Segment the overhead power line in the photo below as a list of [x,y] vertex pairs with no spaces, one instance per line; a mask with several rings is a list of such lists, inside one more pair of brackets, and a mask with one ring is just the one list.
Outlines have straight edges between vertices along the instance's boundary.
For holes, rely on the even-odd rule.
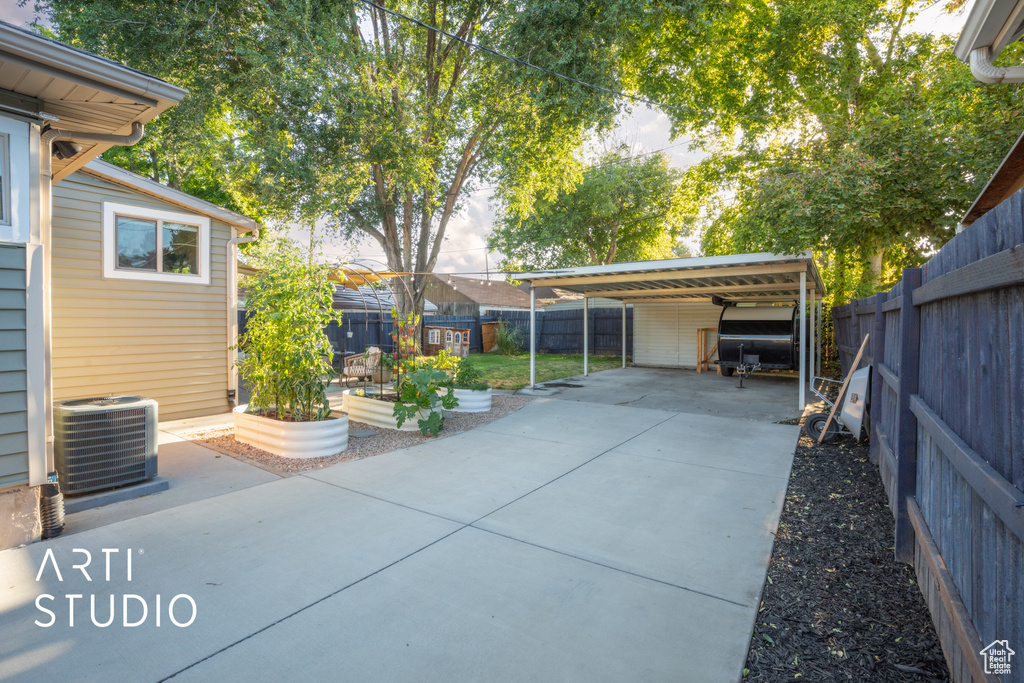
[[787,115],[792,112],[769,114],[725,114],[717,112],[661,103],[625,93],[587,82],[554,71],[513,56],[507,55],[496,50],[471,41],[434,26],[430,25],[404,14],[377,4],[371,0],[361,0],[364,4],[430,31],[436,32],[475,49],[488,53],[500,58],[553,76],[576,84],[609,94],[616,98],[626,99],[660,108],[695,114],[701,114],[715,118],[750,119],[772,118]]

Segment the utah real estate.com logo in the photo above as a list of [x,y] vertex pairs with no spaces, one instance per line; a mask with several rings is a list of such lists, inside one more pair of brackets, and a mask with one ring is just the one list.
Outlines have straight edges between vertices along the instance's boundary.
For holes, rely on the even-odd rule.
[[984,674],[1009,675],[1011,672],[1011,665],[1010,661],[1015,653],[1009,646],[1008,640],[1003,639],[994,641],[978,653],[984,658]]

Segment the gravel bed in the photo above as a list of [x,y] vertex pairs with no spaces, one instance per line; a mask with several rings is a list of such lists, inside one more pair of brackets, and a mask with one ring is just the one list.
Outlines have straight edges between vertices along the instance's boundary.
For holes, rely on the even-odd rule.
[[949,681],[948,671],[912,566],[895,562],[893,555],[893,520],[877,468],[868,460],[868,447],[843,436],[821,447],[802,434],[798,447],[744,671],[743,681]]
[[[423,436],[419,431],[409,432],[382,428],[351,420],[348,430],[367,429],[377,432],[373,437],[358,438],[350,437],[345,451],[332,456],[304,459],[281,457],[246,444],[236,441],[231,428],[191,432],[181,436],[218,452],[281,474],[291,474],[324,468],[338,463],[365,458],[435,440],[435,437]],[[467,431],[505,416],[521,408],[533,399],[529,397],[493,395],[491,410],[485,413],[464,413],[454,412],[445,421],[445,426],[437,438],[441,439]]]

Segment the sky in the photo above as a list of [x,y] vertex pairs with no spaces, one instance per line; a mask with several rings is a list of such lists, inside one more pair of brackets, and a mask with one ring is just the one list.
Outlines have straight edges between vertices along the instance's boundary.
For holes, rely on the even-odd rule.
[[[451,219],[435,270],[442,273],[478,275],[490,271],[493,278],[496,264],[501,260],[501,254],[487,251],[486,239],[495,219],[495,209],[488,189],[474,191],[463,203],[463,211]],[[637,154],[664,149],[672,167],[684,169],[701,160],[700,154],[690,151],[686,139],[672,139],[670,122],[666,115],[645,105],[637,105],[629,114],[621,116],[608,140],[615,143],[626,142]],[[319,237],[327,237],[320,246],[327,261],[343,261],[357,258],[384,263],[382,249],[370,239],[355,241],[332,238],[320,231]],[[966,10],[951,15],[944,12],[940,2],[935,2],[922,11],[905,29],[909,31],[956,34],[961,30],[966,16]],[[0,19],[16,25],[27,25],[33,19],[32,2],[21,8],[15,0],[0,0]],[[295,228],[289,233],[298,240],[309,243],[308,229]],[[692,253],[696,253],[696,244],[689,244]]]

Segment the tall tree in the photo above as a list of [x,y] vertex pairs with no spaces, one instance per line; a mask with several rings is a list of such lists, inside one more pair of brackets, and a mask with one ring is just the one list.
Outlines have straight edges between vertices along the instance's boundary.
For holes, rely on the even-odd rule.
[[916,264],[951,237],[958,217],[968,207],[1024,125],[1020,85],[987,86],[976,82],[951,53],[952,39],[915,33],[906,29],[918,5],[908,0],[775,0],[770,2],[688,3],[680,13],[651,16],[641,44],[631,55],[630,83],[667,104],[676,132],[692,135],[710,156],[690,171],[682,183],[690,226],[701,232],[704,252],[816,250],[838,300],[888,284],[903,266]]
[[592,165],[585,169],[578,185],[559,191],[553,199],[544,191],[537,192],[533,202],[524,209],[513,207],[507,208],[489,238],[490,247],[506,255],[503,267],[510,270],[608,264],[616,262],[671,257],[679,228],[673,198],[679,171],[669,168],[667,157],[661,154],[631,156],[628,149],[621,147],[603,155]]
[[[168,120],[166,129],[213,132],[199,148],[212,150],[217,182],[273,215],[310,222],[326,217],[341,234],[369,236],[383,248],[390,269],[428,274],[433,269],[450,222],[466,193],[483,180],[500,184],[511,198],[531,195],[542,185],[556,190],[579,173],[572,155],[588,131],[610,125],[618,108],[614,98],[468,46],[464,40],[524,58],[547,69],[605,87],[616,87],[619,52],[614,41],[632,8],[631,3],[523,3],[504,0],[409,0],[387,4],[387,9],[410,17],[403,19],[366,0],[196,0],[185,4],[140,0],[128,3],[105,0],[46,0],[60,38],[180,83],[191,90],[195,101]],[[422,309],[424,275],[415,276],[411,301],[398,292],[402,310]]]

